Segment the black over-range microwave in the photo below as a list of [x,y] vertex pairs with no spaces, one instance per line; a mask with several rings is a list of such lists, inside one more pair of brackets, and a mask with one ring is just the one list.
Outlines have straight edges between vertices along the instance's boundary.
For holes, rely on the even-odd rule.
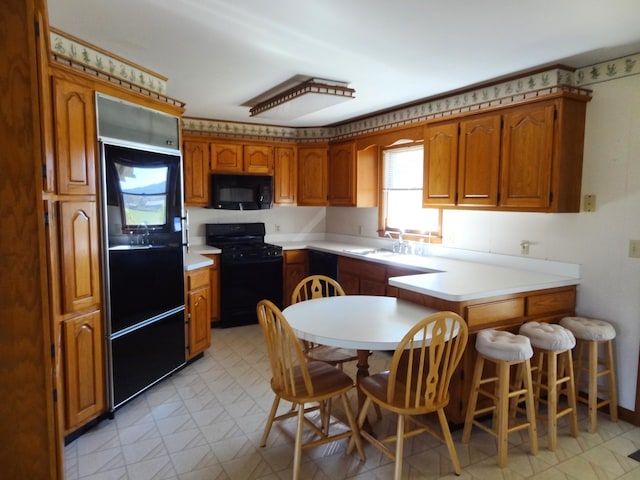
[[273,177],[264,175],[214,174],[210,174],[210,208],[232,210],[249,210],[268,209],[272,207],[273,201]]

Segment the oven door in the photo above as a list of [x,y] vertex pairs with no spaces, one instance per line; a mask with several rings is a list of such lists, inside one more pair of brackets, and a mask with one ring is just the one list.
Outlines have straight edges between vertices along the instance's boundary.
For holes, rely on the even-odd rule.
[[237,261],[230,259],[225,260],[223,255],[220,266],[220,273],[221,297],[220,302],[221,316],[220,327],[230,327],[258,323],[256,308],[258,302],[264,299],[270,300],[282,309],[282,287],[283,283],[282,257],[253,259],[245,259]]

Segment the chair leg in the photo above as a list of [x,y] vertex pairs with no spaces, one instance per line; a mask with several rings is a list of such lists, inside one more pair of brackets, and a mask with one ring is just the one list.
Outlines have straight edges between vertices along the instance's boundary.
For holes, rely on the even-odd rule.
[[572,352],[568,350],[561,355],[566,356],[566,360],[565,364],[569,371],[568,376],[567,395],[569,408],[571,409],[569,422],[570,426],[570,434],[574,437],[578,436],[577,404],[575,381],[575,375],[573,367]]
[[453,465],[454,471],[456,475],[461,475],[461,468],[459,460],[457,453],[449,427],[447,419],[445,413],[443,409],[439,409],[437,412],[440,423],[441,428],[450,456]]
[[588,345],[588,396],[588,405],[589,427],[589,432],[595,432],[597,423],[598,385],[598,342],[594,341],[590,341]]
[[482,355],[478,355],[478,359],[476,363],[472,379],[471,387],[471,391],[466,414],[462,438],[462,443],[469,443],[474,420],[480,384],[484,363],[484,358]]
[[304,422],[304,404],[300,404],[298,412],[295,442],[294,458],[293,473],[293,479],[296,480],[299,478],[301,462],[302,452],[302,442]]
[[606,350],[607,368],[609,372],[607,381],[608,385],[608,395],[610,403],[609,404],[610,417],[612,421],[617,422],[618,420],[618,407],[617,388],[616,373],[613,349],[613,341],[609,340],[606,344]]
[[546,352],[543,354],[546,358],[547,362],[547,379],[548,391],[547,395],[548,439],[548,447],[550,451],[555,451],[557,444],[557,405],[558,401],[557,382],[557,357],[555,353],[550,352]]
[[524,384],[527,391],[525,394],[525,401],[527,421],[529,422],[529,435],[531,447],[531,453],[536,456],[538,452],[537,424],[536,424],[535,405],[533,395],[532,377],[530,361],[527,359],[524,363]]
[[349,443],[350,446],[354,441],[357,450],[362,461],[366,459],[362,443],[362,440],[360,435],[360,431],[358,427],[346,394],[344,394],[340,396],[342,397],[343,403],[349,426],[351,428],[352,434]]
[[394,480],[401,480],[402,472],[403,453],[405,420],[405,415],[398,415],[396,439],[395,461]]
[[509,387],[509,365],[505,362],[497,362],[498,374],[497,386],[496,387],[497,393],[496,397],[497,401],[497,405],[495,419],[497,442],[498,457],[497,462],[500,467],[505,467],[507,464],[508,440],[508,423]]
[[[260,446],[263,447],[266,445],[266,442],[273,424],[277,410],[280,400],[280,396],[276,395],[272,404],[272,405],[265,428],[264,432],[262,437]],[[292,403],[292,411],[294,406]]]

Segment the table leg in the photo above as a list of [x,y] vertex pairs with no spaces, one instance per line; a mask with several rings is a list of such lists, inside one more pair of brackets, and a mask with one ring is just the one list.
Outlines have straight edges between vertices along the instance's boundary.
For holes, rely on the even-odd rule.
[[[356,379],[356,383],[359,384],[361,378],[364,377],[369,376],[369,365],[368,361],[370,354],[370,350],[357,350],[358,359],[357,368]],[[358,405],[358,414],[361,410],[365,400],[365,396],[362,392],[358,385],[357,389]],[[367,418],[365,418],[365,422],[361,428],[372,435],[372,428]]]

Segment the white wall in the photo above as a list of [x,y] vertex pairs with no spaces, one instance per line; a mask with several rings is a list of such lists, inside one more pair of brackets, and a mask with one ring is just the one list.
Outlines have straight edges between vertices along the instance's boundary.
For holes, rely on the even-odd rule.
[[[597,195],[596,211],[592,213],[555,214],[488,212],[445,210],[443,232],[450,245],[456,248],[509,255],[520,255],[520,240],[531,242],[529,257],[581,264],[581,283],[578,288],[577,313],[610,320],[617,329],[617,363],[621,406],[634,411],[640,332],[640,259],[628,258],[629,239],[640,239],[640,76],[636,75],[592,85],[593,98],[588,105],[583,170],[582,193]],[[192,228],[192,244],[204,243],[204,223],[264,221],[272,241],[281,235],[296,240],[321,236],[323,232],[377,238],[377,209],[298,207],[276,207],[270,210],[254,212],[231,212],[194,208],[189,209]]]

